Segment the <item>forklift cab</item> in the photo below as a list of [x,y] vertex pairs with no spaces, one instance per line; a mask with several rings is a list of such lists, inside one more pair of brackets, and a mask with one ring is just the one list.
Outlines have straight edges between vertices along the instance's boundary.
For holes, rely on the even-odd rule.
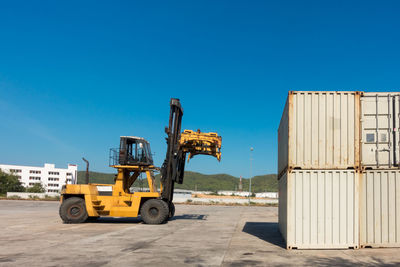
[[143,165],[141,166],[153,165],[153,161],[151,153],[150,146],[149,142],[143,138],[131,136],[120,136],[120,144],[118,161],[119,165]]

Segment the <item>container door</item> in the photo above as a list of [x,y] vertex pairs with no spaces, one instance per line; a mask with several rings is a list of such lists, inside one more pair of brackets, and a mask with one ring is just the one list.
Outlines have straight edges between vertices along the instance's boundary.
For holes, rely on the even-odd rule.
[[399,162],[400,151],[399,140],[399,119],[400,93],[365,93],[363,97],[361,97],[361,119],[362,135],[361,139],[362,149],[362,165],[367,168],[399,168]]

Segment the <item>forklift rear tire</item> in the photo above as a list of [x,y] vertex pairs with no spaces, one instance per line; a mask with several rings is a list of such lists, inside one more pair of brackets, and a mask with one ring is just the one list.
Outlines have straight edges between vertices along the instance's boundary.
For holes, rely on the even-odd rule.
[[174,203],[171,202],[171,203],[169,211],[169,219],[170,219],[174,216],[175,212],[175,207]]
[[161,224],[165,222],[168,218],[169,214],[169,208],[168,204],[164,201],[159,199],[150,199],[145,202],[142,206],[140,210],[140,213],[143,221],[147,224]]
[[70,197],[72,198],[65,199],[60,206],[59,210],[59,214],[64,223],[71,224],[77,223],[81,223],[85,222],[88,218],[88,216],[86,208],[84,199],[77,197]]

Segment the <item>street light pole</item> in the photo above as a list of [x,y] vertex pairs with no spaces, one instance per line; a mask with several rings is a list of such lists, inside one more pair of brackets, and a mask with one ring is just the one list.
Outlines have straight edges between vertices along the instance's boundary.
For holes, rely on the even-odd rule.
[[250,198],[252,194],[251,188],[252,182],[252,151],[254,150],[252,146],[250,149],[250,172],[249,187],[249,206],[250,204]]

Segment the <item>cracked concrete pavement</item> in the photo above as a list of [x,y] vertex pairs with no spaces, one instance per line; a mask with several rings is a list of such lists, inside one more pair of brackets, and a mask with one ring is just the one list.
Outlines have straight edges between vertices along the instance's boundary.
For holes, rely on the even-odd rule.
[[310,265],[327,266],[333,265],[348,266],[357,265],[370,266],[381,265],[396,266],[400,264],[400,249],[395,248],[348,250],[286,250],[281,236],[278,230],[277,217],[278,209],[274,207],[176,205],[176,216],[165,225],[145,225],[137,218],[102,218],[97,221],[80,224],[63,224],[58,215],[58,202],[11,200],[0,200],[0,266],[114,266],[118,265],[139,266],[152,266],[156,265],[169,266],[267,266]]

